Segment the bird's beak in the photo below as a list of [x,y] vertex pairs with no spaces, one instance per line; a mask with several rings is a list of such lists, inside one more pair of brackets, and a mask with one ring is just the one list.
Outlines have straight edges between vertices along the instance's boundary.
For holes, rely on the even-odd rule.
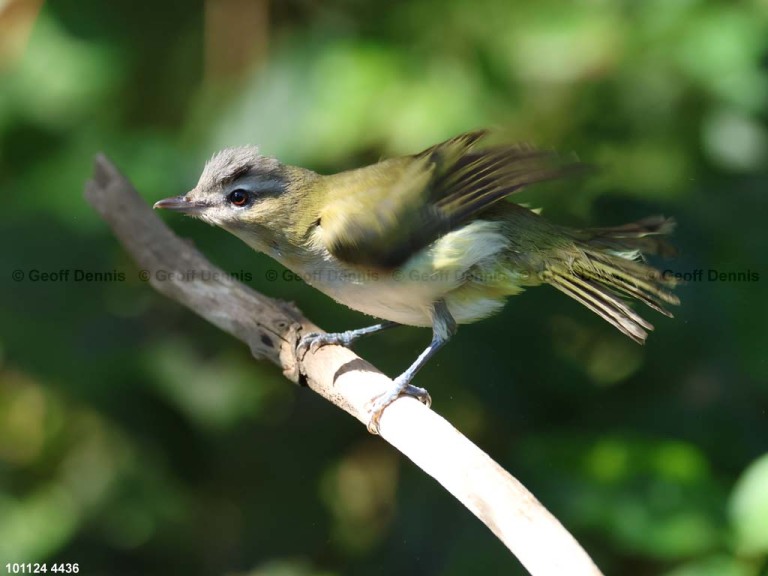
[[185,195],[181,195],[182,196],[169,197],[156,202],[153,207],[155,209],[166,209],[187,214],[195,214],[208,206],[200,202],[192,201]]

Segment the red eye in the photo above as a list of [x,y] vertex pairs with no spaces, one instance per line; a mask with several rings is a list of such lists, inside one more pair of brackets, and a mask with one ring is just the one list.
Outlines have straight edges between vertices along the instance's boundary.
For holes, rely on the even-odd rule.
[[242,207],[248,204],[250,200],[250,194],[246,190],[240,189],[236,189],[229,194],[228,197],[229,202],[238,207]]

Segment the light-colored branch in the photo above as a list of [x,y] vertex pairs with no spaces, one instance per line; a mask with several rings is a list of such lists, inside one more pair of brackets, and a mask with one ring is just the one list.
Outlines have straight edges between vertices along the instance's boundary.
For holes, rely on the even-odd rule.
[[[301,334],[319,330],[292,305],[266,297],[237,282],[207,260],[188,242],[178,237],[156,216],[131,185],[105,156],[96,157],[94,177],[86,184],[85,198],[110,225],[113,231],[155,289],[177,301],[249,346],[255,357],[269,360],[281,367],[288,380],[303,383],[365,424],[369,417],[365,407],[375,397],[391,385],[391,380],[345,347],[324,346],[302,358],[296,357],[296,345]],[[381,436],[435,479],[483,522],[512,551],[532,575],[599,575],[600,571],[574,539],[525,487],[439,415],[412,398],[400,398],[384,411],[380,424]]]

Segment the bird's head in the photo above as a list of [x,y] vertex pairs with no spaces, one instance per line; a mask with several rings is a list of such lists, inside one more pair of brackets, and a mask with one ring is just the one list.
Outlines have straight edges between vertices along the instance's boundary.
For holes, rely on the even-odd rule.
[[274,219],[274,211],[284,204],[283,200],[288,188],[288,168],[273,158],[261,155],[255,145],[235,148],[229,148],[217,153],[207,162],[196,186],[186,194],[160,200],[154,204],[154,208],[168,209],[198,218],[210,224],[234,231],[250,225],[266,223]]

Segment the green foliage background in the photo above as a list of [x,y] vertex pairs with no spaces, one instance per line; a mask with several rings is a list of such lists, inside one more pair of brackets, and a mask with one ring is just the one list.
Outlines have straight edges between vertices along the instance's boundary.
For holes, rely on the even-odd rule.
[[[574,225],[618,224],[658,212],[676,216],[681,257],[657,265],[683,273],[704,272],[678,290],[683,302],[673,321],[647,313],[658,329],[641,348],[554,290],[542,287],[512,299],[501,316],[461,329],[454,341],[418,377],[434,397],[434,407],[525,483],[579,539],[608,575],[747,576],[768,573],[768,284],[766,217],[768,186],[768,4],[764,1],[647,0],[635,1],[414,0],[393,2],[273,0],[262,26],[243,24],[228,37],[210,38],[210,14],[202,1],[56,0],[43,6],[23,54],[0,69],[0,291],[0,572],[7,562],[78,562],[84,575],[161,574],[282,575],[525,573],[490,533],[429,478],[354,421],[304,389],[289,386],[274,367],[251,360],[247,349],[139,281],[137,269],[81,196],[97,150],[110,155],[150,202],[190,189],[210,153],[225,146],[252,142],[285,161],[329,172],[418,149],[481,125],[502,127],[517,139],[575,152],[601,169],[588,179],[531,190],[523,197],[557,221]],[[369,321],[296,281],[267,281],[267,270],[283,270],[219,230],[168,214],[168,222],[226,270],[251,272],[251,286],[269,295],[295,301],[309,317],[328,330],[358,327]],[[396,375],[429,339],[428,331],[403,328],[359,344],[358,353]],[[125,282],[32,281],[31,273],[63,270],[122,271]],[[224,74],[205,62],[206,40],[232,48],[224,60],[251,63]],[[710,279],[710,272],[751,274],[752,281]],[[236,2],[219,2],[229,23],[239,22]],[[238,53],[258,33],[253,54]]]

